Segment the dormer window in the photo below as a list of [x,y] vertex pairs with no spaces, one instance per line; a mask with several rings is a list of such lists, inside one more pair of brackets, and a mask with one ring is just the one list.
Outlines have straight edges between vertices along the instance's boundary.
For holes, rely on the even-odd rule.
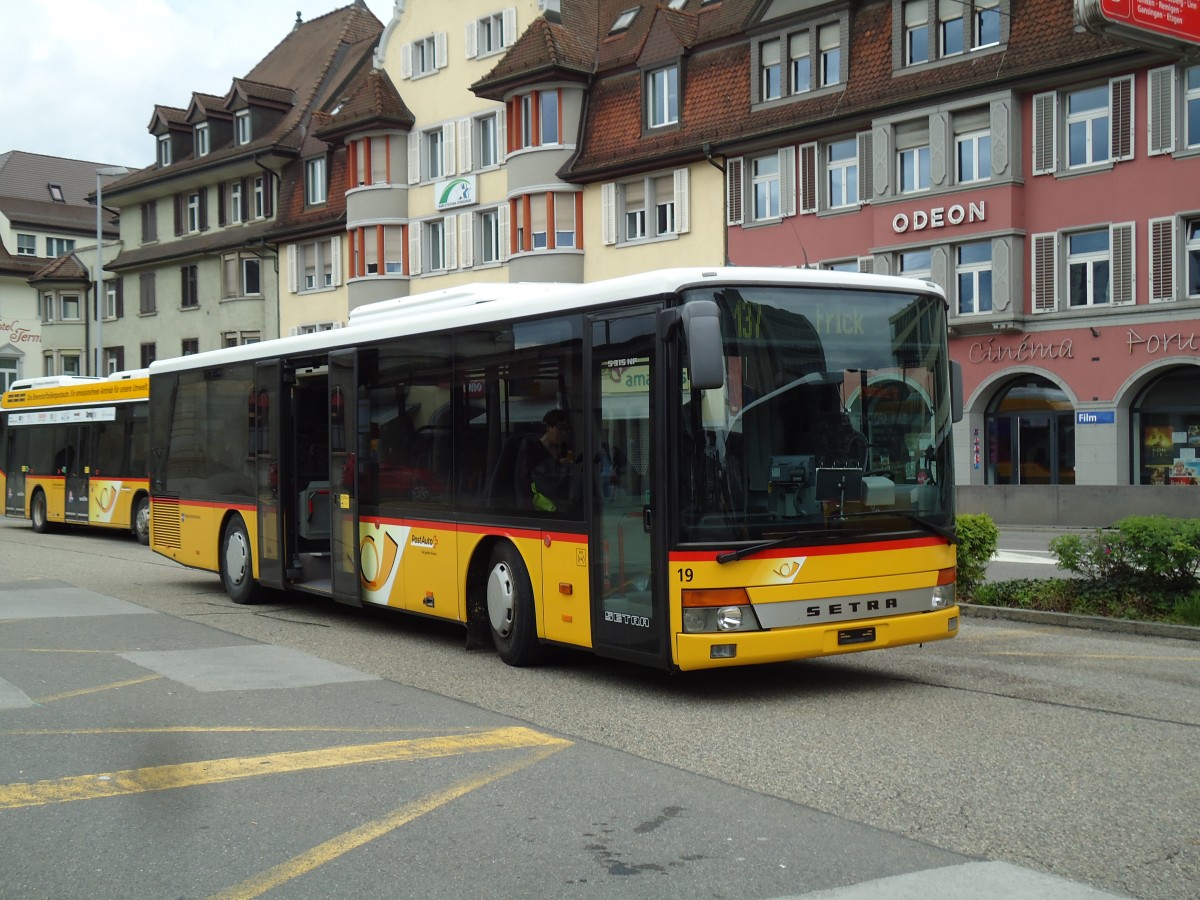
[[679,68],[673,65],[647,73],[645,80],[646,96],[647,124],[649,128],[656,128],[679,123]]
[[238,146],[248,144],[251,140],[251,122],[249,110],[243,110],[235,113],[235,142]]
[[160,166],[169,166],[172,161],[172,155],[169,135],[158,136],[157,151],[158,162]]
[[197,124],[194,131],[196,156],[206,156],[210,151],[210,135],[208,123]]
[[629,28],[640,10],[640,8],[636,7],[625,10],[619,14],[610,29],[610,34],[622,32]]
[[56,202],[65,203],[65,198],[61,187],[62,186],[56,183],[49,183],[47,187],[51,197],[52,201]]

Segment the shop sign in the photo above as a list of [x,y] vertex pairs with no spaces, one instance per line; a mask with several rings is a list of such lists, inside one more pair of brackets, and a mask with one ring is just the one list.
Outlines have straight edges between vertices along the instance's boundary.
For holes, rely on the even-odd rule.
[[0,335],[4,336],[8,342],[13,344],[28,343],[41,343],[41,336],[25,326],[18,320],[12,320],[0,319]]
[[1186,335],[1180,332],[1157,334],[1153,334],[1144,337],[1138,332],[1131,328],[1128,331],[1127,343],[1130,355],[1134,353],[1136,347],[1141,346],[1148,355],[1171,352],[1173,349],[1179,352],[1187,352],[1196,353],[1200,348],[1200,343],[1195,332]]
[[1109,411],[1076,411],[1076,425],[1115,424],[1115,411],[1107,410]]
[[953,226],[986,220],[986,202],[981,200],[977,202],[972,201],[965,205],[955,204],[948,207],[934,207],[928,210],[916,210],[911,213],[898,213],[893,217],[892,226],[895,233],[899,234],[909,231],[920,231],[930,228],[941,228],[948,225]]
[[1069,338],[1058,341],[1043,342],[1025,336],[1016,344],[998,344],[995,337],[990,337],[985,341],[976,341],[968,347],[968,358],[971,363],[996,362],[1025,362],[1038,360],[1073,359],[1073,341]]

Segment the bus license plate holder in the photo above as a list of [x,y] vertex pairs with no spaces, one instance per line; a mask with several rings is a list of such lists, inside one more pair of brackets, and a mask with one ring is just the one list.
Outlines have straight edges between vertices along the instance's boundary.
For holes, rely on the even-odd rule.
[[876,640],[876,631],[875,627],[862,627],[864,628],[844,629],[838,630],[838,646],[872,643]]

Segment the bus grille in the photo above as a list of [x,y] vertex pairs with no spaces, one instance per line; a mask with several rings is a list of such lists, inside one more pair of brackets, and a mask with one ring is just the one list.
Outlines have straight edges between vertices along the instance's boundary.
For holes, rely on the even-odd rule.
[[174,549],[181,549],[181,526],[179,496],[160,495],[153,498],[151,522],[152,541],[153,545]]

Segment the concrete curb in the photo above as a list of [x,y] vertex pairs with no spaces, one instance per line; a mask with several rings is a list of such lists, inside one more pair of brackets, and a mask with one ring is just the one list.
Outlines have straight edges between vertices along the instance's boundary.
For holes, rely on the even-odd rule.
[[1012,621],[1054,626],[1087,629],[1108,632],[1170,638],[1183,640],[1200,641],[1200,627],[1133,620],[1115,619],[1104,617],[959,603],[959,607],[965,616]]

